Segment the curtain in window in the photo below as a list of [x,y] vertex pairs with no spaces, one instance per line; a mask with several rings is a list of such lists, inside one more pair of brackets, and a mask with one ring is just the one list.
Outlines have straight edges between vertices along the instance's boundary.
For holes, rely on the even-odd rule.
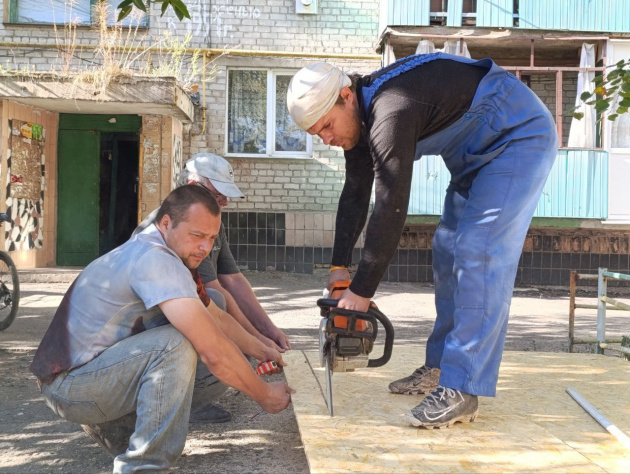
[[[568,147],[585,148],[592,148],[596,146],[596,115],[594,106],[583,105],[580,97],[583,92],[587,91],[592,93],[594,90],[593,80],[595,76],[595,72],[580,71],[578,75],[577,88],[577,93],[575,105],[578,107],[577,111],[584,113],[584,117],[580,120],[572,119],[570,127],[568,142]],[[581,52],[580,67],[595,67],[595,45],[591,44],[583,43]]]
[[434,43],[428,40],[421,40],[419,42],[415,52],[417,54],[427,54],[434,53],[435,51],[435,47]]
[[266,154],[266,131],[267,123],[266,119],[267,105],[266,95],[267,83],[267,71],[246,71],[234,70],[229,72],[228,91],[229,89],[228,108],[228,153]]
[[612,141],[611,146],[614,148],[626,148],[630,149],[630,114],[623,114],[618,117],[612,124]]
[[17,22],[22,23],[39,23],[50,24],[55,23],[59,24],[70,23],[75,23],[81,25],[89,25],[91,21],[90,14],[91,9],[90,0],[76,0],[72,2],[61,0],[17,0]]
[[288,87],[291,77],[286,75],[278,75],[276,78],[276,114],[275,147],[276,151],[298,151],[302,152],[306,151],[306,142],[307,140],[306,133],[297,126],[288,112],[286,100]]
[[396,59],[393,46],[388,40],[385,45],[385,49],[383,53],[384,62],[384,66],[390,65],[396,61]]
[[447,40],[444,45],[443,52],[448,54],[465,57],[467,58],[471,58],[467,46],[466,42],[463,40]]

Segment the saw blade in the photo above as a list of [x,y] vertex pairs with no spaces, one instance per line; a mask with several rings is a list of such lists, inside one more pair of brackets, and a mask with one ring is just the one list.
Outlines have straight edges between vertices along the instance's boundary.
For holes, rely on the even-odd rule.
[[333,404],[332,381],[332,361],[334,357],[334,349],[332,343],[328,347],[328,352],[325,357],[325,371],[326,393],[326,402],[330,416],[333,417]]
[[327,356],[327,348],[326,350],[328,344],[327,331],[326,331],[328,319],[324,317],[320,322],[319,331],[319,361],[320,367],[325,367],[325,359]]

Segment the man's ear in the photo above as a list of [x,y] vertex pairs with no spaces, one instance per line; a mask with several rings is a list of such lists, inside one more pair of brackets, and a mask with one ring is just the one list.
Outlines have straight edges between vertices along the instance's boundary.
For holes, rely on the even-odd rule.
[[356,98],[355,93],[352,89],[346,87],[340,90],[340,96],[343,98],[344,102],[344,106],[352,106],[357,102]]
[[158,227],[162,228],[163,230],[167,230],[171,228],[172,224],[172,220],[168,214],[164,214],[158,223]]

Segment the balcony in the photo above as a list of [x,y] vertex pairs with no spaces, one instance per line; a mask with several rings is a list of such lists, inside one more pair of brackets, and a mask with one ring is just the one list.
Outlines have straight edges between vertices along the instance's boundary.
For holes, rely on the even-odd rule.
[[[560,149],[555,162],[545,186],[534,216],[539,217],[597,219],[606,219],[608,215],[608,152],[601,150]],[[441,215],[444,197],[450,181],[450,175],[440,156],[423,156],[414,166],[409,207],[408,211],[409,215]]]
[[535,30],[564,30],[571,31],[625,33],[630,32],[630,0],[387,0],[381,21],[384,26],[422,26],[439,25],[451,27],[467,26],[501,28],[513,28]]

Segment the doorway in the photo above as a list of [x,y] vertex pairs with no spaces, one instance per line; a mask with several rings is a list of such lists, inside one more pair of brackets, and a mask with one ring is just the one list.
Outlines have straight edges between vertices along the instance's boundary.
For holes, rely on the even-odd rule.
[[126,241],[137,225],[138,212],[139,152],[139,132],[141,125],[141,116],[80,115],[60,114],[58,143],[58,195],[57,228],[57,266],[84,266]]
[[129,133],[102,133],[100,143],[99,244],[99,256],[104,254],[128,240],[138,223],[139,148],[138,135]]

